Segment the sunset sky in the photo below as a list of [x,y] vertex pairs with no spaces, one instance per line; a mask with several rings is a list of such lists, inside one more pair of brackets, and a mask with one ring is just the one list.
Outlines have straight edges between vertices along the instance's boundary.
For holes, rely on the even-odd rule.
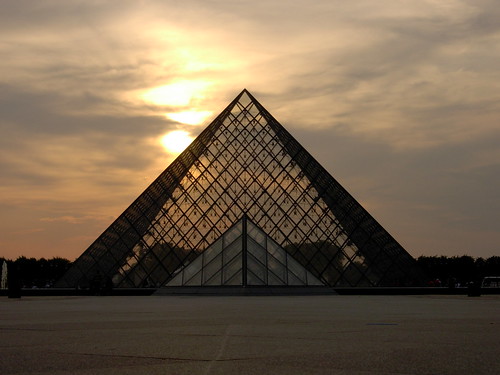
[[20,256],[77,258],[169,164],[193,136],[197,135],[243,88],[247,88],[346,189],[415,257],[422,255],[469,255],[487,257],[500,254],[500,8],[494,0],[347,1],[335,0],[254,1],[222,0],[145,1],[0,1],[0,256],[14,259]]

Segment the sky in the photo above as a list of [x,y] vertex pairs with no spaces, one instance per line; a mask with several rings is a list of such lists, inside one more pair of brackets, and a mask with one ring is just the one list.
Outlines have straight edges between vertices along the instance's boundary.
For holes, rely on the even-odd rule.
[[429,255],[489,257],[500,254],[500,8],[495,0],[377,0],[325,0],[251,1],[229,0],[136,1],[63,1],[0,1],[0,256],[13,259],[19,256],[76,259],[180,153],[178,147],[197,135],[246,87],[303,146],[414,256]]

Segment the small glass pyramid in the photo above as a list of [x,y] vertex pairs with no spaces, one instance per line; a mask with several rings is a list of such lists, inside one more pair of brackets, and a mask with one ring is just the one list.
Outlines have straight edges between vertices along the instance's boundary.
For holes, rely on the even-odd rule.
[[250,221],[245,214],[242,219],[230,228],[217,240],[188,265],[176,272],[174,277],[166,284],[167,287],[176,286],[301,286],[325,286],[321,282],[294,259],[262,230]]

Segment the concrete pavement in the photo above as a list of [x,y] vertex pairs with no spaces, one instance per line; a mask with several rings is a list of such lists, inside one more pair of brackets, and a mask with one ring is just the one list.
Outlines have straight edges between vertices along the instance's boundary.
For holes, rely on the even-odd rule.
[[24,297],[18,300],[0,297],[0,374],[260,374],[347,374],[352,375],[381,374],[491,375],[500,374],[500,295],[473,298],[464,296],[290,296],[258,297],[226,296],[220,297],[192,296],[40,297]]

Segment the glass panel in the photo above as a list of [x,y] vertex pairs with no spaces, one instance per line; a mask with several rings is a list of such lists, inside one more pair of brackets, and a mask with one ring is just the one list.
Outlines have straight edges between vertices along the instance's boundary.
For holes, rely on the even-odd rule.
[[208,286],[218,286],[222,285],[221,280],[222,275],[222,271],[220,269],[218,272],[214,274],[211,278],[205,281],[203,285]]
[[199,272],[191,278],[191,279],[184,283],[184,285],[189,286],[201,286],[201,272]]
[[286,285],[285,281],[280,279],[275,275],[270,272],[268,274],[268,285],[273,286],[275,286]]
[[[204,267],[203,268],[203,284],[213,276],[216,272],[220,272],[222,268],[222,254],[219,254],[208,264]],[[219,282],[219,286],[221,282],[221,280],[220,279]]]
[[234,276],[225,282],[225,285],[242,285],[242,270],[240,269]]
[[265,285],[265,282],[258,277],[249,270],[248,269],[247,276],[247,284],[250,285],[254,286]]
[[265,249],[260,246],[255,242],[252,239],[248,238],[247,241],[247,249],[248,253],[252,255],[265,265],[266,263],[267,253]]
[[273,241],[268,241],[267,246],[267,251],[282,263],[285,263],[285,259],[286,253],[282,248]]
[[260,246],[265,247],[266,245],[266,237],[265,233],[264,233],[251,222],[247,222],[247,230],[248,236],[255,240]]
[[166,285],[169,286],[181,286],[182,284],[183,272],[178,272],[174,277],[174,278],[169,281]]
[[239,237],[242,233],[242,222],[240,221],[231,228],[223,235],[224,241],[223,245],[226,246],[230,244]]
[[209,263],[212,259],[222,251],[222,238],[220,238],[215,242],[203,252],[203,265],[205,265]]
[[266,284],[267,275],[267,271],[266,267],[250,254],[248,254],[247,259],[247,269],[257,276],[259,278],[261,282],[257,284],[251,284],[249,279],[248,281],[247,279],[248,284],[251,285],[261,285],[261,283]]
[[242,257],[240,256],[236,256],[225,265],[223,269],[223,284],[226,284],[228,280],[230,280],[237,272],[241,272],[242,266]]
[[191,279],[193,275],[201,271],[202,267],[202,260],[203,256],[199,255],[198,257],[194,259],[191,263],[186,266],[182,272],[184,274],[183,277],[183,283],[185,283]]
[[280,262],[273,257],[269,255],[268,260],[269,277],[271,277],[271,273],[274,273],[275,277],[279,278],[284,284],[286,281],[286,269],[285,265]]
[[287,256],[287,265],[289,272],[293,272],[298,279],[301,280],[301,284],[306,284],[306,272],[305,268],[296,261],[290,256]]
[[238,239],[232,242],[232,244],[227,247],[223,250],[224,263],[230,262],[233,258],[242,253],[242,244],[241,237],[238,238]]
[[289,270],[288,275],[288,285],[292,286],[305,285],[305,283],[298,278],[291,272]]
[[308,271],[306,276],[307,278],[307,285],[316,286],[323,286],[324,284],[312,274],[309,272]]

